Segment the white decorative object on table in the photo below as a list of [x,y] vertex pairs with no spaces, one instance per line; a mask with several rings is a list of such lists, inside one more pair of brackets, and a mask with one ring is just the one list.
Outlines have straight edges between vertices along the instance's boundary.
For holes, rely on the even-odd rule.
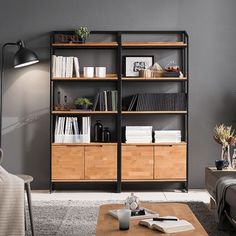
[[140,209],[139,208],[139,199],[138,197],[133,194],[135,193],[131,193],[131,196],[127,197],[125,201],[125,204],[126,208],[127,208],[133,211],[136,210]]
[[94,76],[94,67],[84,67],[84,77],[91,78],[95,77]]
[[105,78],[106,76],[106,67],[96,67],[95,70],[96,77],[101,78]]

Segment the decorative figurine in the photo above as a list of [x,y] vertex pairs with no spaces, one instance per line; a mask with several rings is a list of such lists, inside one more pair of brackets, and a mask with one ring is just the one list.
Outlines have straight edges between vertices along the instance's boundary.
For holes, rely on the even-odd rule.
[[127,197],[125,201],[125,206],[132,211],[135,211],[139,209],[139,199],[138,197],[133,194],[135,193],[131,193],[131,196]]

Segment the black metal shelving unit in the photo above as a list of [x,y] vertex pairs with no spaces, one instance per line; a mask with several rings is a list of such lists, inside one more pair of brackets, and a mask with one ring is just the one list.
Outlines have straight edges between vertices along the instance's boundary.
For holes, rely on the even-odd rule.
[[[91,31],[91,35],[110,35],[115,39],[114,43],[105,45],[77,44],[72,46],[69,44],[54,44],[54,34],[73,34],[73,31],[53,31],[51,35],[50,48],[50,56],[55,55],[61,50],[75,50],[83,49],[90,50],[97,49],[102,50],[106,49],[113,50],[116,55],[116,68],[117,80],[107,80],[113,83],[118,91],[118,113],[106,114],[105,115],[111,115],[116,117],[116,132],[117,154],[117,180],[109,183],[103,181],[79,182],[53,182],[51,177],[52,161],[52,156],[50,159],[50,179],[49,183],[51,192],[55,189],[99,189],[104,188],[120,192],[123,190],[144,189],[157,189],[177,188],[188,192],[188,161],[189,151],[188,136],[189,98],[189,38],[186,31]],[[128,114],[122,111],[122,98],[123,84],[128,81],[143,82],[143,80],[138,79],[124,79],[122,72],[123,56],[126,50],[157,50],[180,50],[180,62],[185,79],[177,79],[171,80],[163,78],[159,80],[146,79],[146,84],[150,81],[157,83],[161,82],[176,83],[180,83],[181,91],[187,94],[187,107],[186,111],[175,112],[151,113],[140,113],[134,114],[142,116],[145,115],[160,116],[164,115],[177,116],[181,116],[183,129],[184,133],[183,138],[187,145],[186,156],[186,180],[166,181],[122,181],[122,121]],[[175,35],[182,44],[176,45],[166,44],[168,45],[158,45],[158,43],[153,45],[135,45],[125,44],[123,37],[128,35]],[[59,79],[57,80],[52,78],[52,61],[51,59],[50,76],[51,79],[50,84],[50,153],[52,153],[52,144],[54,141],[54,124],[56,115],[65,116],[73,116],[73,113],[69,114],[53,114],[53,108],[55,104],[54,97],[54,90],[55,84],[63,82],[66,83],[72,83],[80,81],[82,83],[91,83],[95,80],[77,80]],[[101,83],[105,83],[106,79],[100,79]],[[88,112],[87,115],[96,115]],[[80,114],[75,114],[76,116]]]

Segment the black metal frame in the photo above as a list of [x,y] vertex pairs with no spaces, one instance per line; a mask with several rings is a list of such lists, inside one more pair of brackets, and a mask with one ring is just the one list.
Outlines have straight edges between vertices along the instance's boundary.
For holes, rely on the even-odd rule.
[[[74,46],[73,49],[112,49],[116,50],[117,56],[116,61],[116,65],[118,80],[117,79],[118,101],[118,112],[116,116],[117,132],[117,180],[113,182],[105,183],[101,180],[100,182],[92,183],[87,182],[73,183],[68,182],[66,183],[53,183],[51,180],[51,157],[50,160],[50,193],[56,186],[56,189],[64,189],[69,187],[69,189],[88,188],[96,189],[101,184],[107,185],[109,190],[114,189],[114,183],[116,186],[116,192],[122,192],[122,184],[125,190],[134,188],[143,189],[166,189],[166,187],[177,186],[184,191],[188,191],[188,183],[189,173],[188,169],[189,161],[189,134],[188,130],[189,108],[189,37],[186,31],[149,31],[91,31],[90,34],[103,34],[114,35],[119,46],[101,46],[97,47],[85,46]],[[187,114],[174,114],[183,116],[184,138],[187,144],[187,152],[186,181],[173,181],[163,182],[154,180],[149,182],[130,182],[122,181],[121,175],[122,165],[122,101],[122,80],[123,50],[126,49],[170,49],[181,50],[181,59],[182,69],[187,80],[181,81],[181,80],[173,82],[181,82],[181,91],[187,94]],[[126,35],[128,34],[158,34],[179,35],[181,41],[187,44],[182,46],[132,46],[122,46],[122,35]],[[53,123],[54,121],[52,113],[54,101],[54,81],[51,80],[50,85],[50,157],[51,155],[51,144],[53,141]],[[72,48],[69,46],[52,46],[54,39],[54,34],[73,34],[75,31],[53,31],[51,35],[50,58],[54,54],[56,49],[65,49]],[[50,63],[50,78],[52,78],[52,63]]]

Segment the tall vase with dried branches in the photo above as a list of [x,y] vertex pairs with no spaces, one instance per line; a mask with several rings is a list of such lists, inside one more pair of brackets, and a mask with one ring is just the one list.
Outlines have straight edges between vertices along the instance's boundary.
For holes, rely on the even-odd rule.
[[236,141],[235,130],[232,129],[232,126],[227,126],[223,124],[219,125],[215,125],[217,126],[214,128],[214,140],[222,146],[221,156],[221,160],[224,160],[225,162],[225,167],[230,168],[232,168],[232,165],[230,153],[230,146],[231,146],[235,145]]

